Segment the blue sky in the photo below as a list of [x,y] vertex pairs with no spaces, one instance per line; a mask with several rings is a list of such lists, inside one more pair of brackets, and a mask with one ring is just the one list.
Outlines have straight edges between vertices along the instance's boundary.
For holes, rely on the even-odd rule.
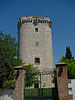
[[52,25],[52,36],[53,52],[53,63],[55,67],[56,62],[57,64],[59,60],[64,54],[65,56],[65,50],[66,46],[70,46],[73,56],[75,56],[75,0],[0,0],[0,30],[1,30],[5,33],[11,34],[11,35],[16,37],[17,40],[17,21],[20,17],[25,16],[46,16],[50,18],[53,24]]

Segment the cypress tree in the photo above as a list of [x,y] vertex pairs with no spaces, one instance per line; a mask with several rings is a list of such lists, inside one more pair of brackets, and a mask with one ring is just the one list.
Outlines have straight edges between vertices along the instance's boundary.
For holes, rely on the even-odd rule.
[[65,57],[68,59],[74,58],[72,56],[72,53],[69,46],[66,46],[66,52]]

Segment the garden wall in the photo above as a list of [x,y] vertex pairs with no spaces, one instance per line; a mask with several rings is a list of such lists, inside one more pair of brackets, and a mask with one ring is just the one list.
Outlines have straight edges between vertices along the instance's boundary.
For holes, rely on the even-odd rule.
[[[75,99],[73,99],[73,97],[72,93],[70,94],[69,95],[69,91],[72,91],[72,86],[72,85],[70,85],[71,87],[69,88],[68,89],[68,84],[72,84],[71,83],[71,80],[68,79],[67,72],[67,64],[65,63],[58,63],[57,65],[56,63],[56,68],[57,80],[58,94],[59,100],[71,100],[75,100]],[[73,87],[74,87],[75,86],[73,86]]]
[[13,90],[1,90],[0,88],[0,100],[13,100],[11,97],[11,96],[13,92]]

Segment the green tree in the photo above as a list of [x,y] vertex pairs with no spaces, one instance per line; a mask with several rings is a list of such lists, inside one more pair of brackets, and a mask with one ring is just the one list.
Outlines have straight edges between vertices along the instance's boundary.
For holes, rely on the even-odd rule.
[[73,79],[75,79],[75,60],[73,56],[72,58],[72,53],[69,46],[66,46],[66,51],[65,56],[62,57],[59,61],[59,62],[63,62],[67,63],[67,66],[68,78]]
[[67,67],[68,77],[70,79],[75,79],[75,60],[71,58],[72,59],[68,59],[63,56],[59,61],[59,62],[63,62],[67,63]]
[[69,46],[66,46],[66,52],[65,57],[68,59],[74,58],[72,56],[72,53]]
[[25,81],[25,87],[29,87],[36,83],[39,83],[38,76],[39,78],[39,72],[38,68],[33,66],[34,65],[29,64],[28,66],[23,66],[26,68]]
[[54,68],[53,73],[54,73],[53,80],[52,82],[55,83],[57,82],[57,80],[56,76],[57,78],[56,73],[56,68]]
[[6,81],[12,81],[14,77],[14,73],[13,75],[14,71],[15,64],[16,66],[18,61],[16,58],[16,57],[18,53],[17,43],[15,38],[10,36],[9,34],[3,34],[2,30],[1,32],[0,30],[0,88],[3,88],[5,85]]
[[[67,68],[68,78],[71,79],[75,79],[75,60],[73,56],[72,58],[72,53],[69,46],[67,47],[66,45],[66,51],[65,56],[64,56],[58,61],[61,62],[67,63]],[[54,68],[54,73],[53,82],[57,83],[56,82],[57,80],[56,77],[56,68]]]

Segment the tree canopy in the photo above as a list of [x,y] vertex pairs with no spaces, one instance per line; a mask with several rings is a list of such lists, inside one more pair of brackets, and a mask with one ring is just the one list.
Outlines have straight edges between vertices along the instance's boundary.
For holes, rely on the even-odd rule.
[[69,46],[66,46],[66,49],[65,58],[70,59],[74,58],[72,57],[72,53]]
[[[66,46],[66,49],[65,56],[64,56],[58,61],[61,62],[67,63],[67,70],[68,78],[71,79],[75,79],[75,60],[73,56],[72,57],[72,53],[71,50],[69,46]],[[54,73],[53,82],[57,83],[56,82],[57,80],[56,77],[56,68],[54,68]]]
[[[17,43],[15,37],[12,37],[8,34],[4,34],[2,33],[4,32],[0,31],[0,88],[3,88],[4,87],[6,82],[10,80],[12,81],[14,77],[13,72],[14,72],[14,68],[16,64],[17,63],[15,63],[17,59],[16,58],[18,51],[17,50],[17,46],[18,48]],[[11,81],[10,83],[12,83]]]
[[26,68],[25,81],[25,87],[29,87],[33,85],[34,84],[39,83],[38,77],[40,76],[38,76],[39,72],[38,68],[33,66],[34,65],[28,64],[30,65],[24,66]]
[[62,57],[59,61],[59,62],[63,62],[67,63],[67,68],[68,74],[68,78],[73,79],[75,79],[75,60],[73,56],[72,58],[72,53],[69,46],[67,47],[66,48],[66,52],[65,56]]

